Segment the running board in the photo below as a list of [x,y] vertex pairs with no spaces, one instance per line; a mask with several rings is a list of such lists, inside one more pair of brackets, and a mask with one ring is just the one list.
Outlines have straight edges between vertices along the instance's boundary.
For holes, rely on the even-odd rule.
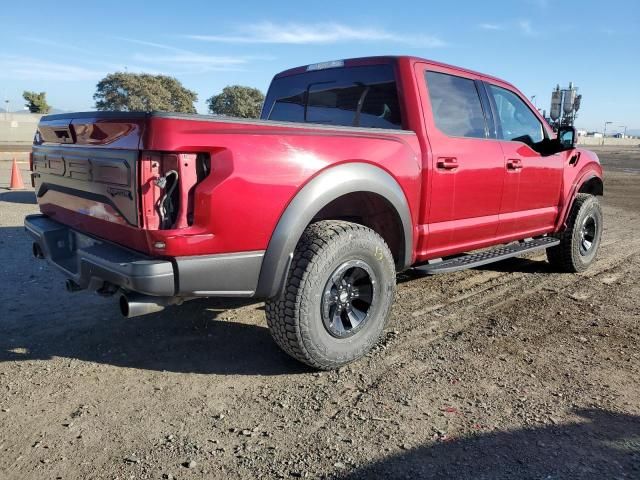
[[519,243],[500,246],[493,249],[475,253],[465,254],[444,260],[434,261],[433,259],[430,263],[416,267],[415,269],[430,275],[453,272],[476,267],[499,261],[534,251],[544,249],[558,245],[561,241],[553,237],[542,237],[535,239],[528,239]]

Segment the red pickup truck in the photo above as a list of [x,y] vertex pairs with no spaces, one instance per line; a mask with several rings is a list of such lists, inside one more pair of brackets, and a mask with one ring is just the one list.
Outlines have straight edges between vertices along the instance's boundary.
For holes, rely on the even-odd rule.
[[575,129],[566,126],[556,135],[522,93],[501,79],[415,57],[370,57],[310,65],[277,73],[268,91],[260,120],[165,113],[107,112],[74,113],[42,117],[32,151],[33,182],[42,215],[27,216],[24,225],[33,238],[34,257],[47,259],[67,276],[67,290],[92,289],[103,295],[119,294],[122,313],[130,318],[196,297],[249,297],[266,300],[266,317],[275,341],[286,353],[318,369],[332,369],[361,357],[378,341],[389,316],[398,271],[417,267],[430,275],[468,268],[543,248],[550,262],[561,271],[580,272],[593,262],[601,240],[602,215],[597,196],[603,194],[602,170],[596,154],[575,147]]

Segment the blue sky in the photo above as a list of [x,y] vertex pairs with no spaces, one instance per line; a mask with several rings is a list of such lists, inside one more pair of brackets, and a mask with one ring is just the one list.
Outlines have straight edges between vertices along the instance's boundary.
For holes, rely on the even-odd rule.
[[274,73],[289,67],[333,59],[386,54],[411,54],[466,67],[504,78],[518,87],[541,107],[548,109],[551,90],[558,82],[563,86],[573,81],[584,96],[577,126],[601,130],[604,120],[614,122],[608,129],[627,124],[630,129],[640,129],[640,2],[627,0],[613,2],[532,0],[431,2],[423,0],[399,2],[356,1],[272,2],[153,1],[66,2],[4,0],[0,15],[0,97],[9,99],[11,111],[20,108],[22,90],[46,91],[51,105],[64,110],[92,110],[96,83],[108,72],[123,70],[173,75],[199,94],[198,111],[206,114],[205,100],[229,84],[250,85],[265,91]]

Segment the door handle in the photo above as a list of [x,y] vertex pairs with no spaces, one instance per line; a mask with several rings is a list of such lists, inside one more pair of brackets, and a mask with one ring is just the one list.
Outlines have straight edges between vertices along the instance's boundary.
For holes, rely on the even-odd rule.
[[442,158],[438,159],[436,165],[438,169],[448,170],[452,170],[457,169],[459,165],[458,166],[457,160],[456,158],[452,158],[448,157],[450,158]]
[[509,159],[507,162],[507,169],[512,170],[519,170],[523,168],[522,161],[519,159]]

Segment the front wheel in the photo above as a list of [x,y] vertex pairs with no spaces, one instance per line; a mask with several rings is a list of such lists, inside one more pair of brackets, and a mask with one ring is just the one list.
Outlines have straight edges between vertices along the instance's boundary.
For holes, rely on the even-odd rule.
[[560,244],[547,250],[547,256],[549,261],[553,266],[561,271],[573,273],[581,272],[587,269],[594,260],[600,245],[603,227],[603,220],[602,211],[597,197],[589,194],[580,193],[576,197],[567,221],[567,228],[559,234]]
[[379,338],[387,322],[394,295],[395,285],[395,268],[392,254],[383,239],[374,231],[361,225],[343,221],[321,221],[308,226],[296,248],[283,295],[279,298],[268,300],[266,304],[267,321],[274,340],[285,352],[300,361],[318,369],[334,369],[360,358],[370,350]]

